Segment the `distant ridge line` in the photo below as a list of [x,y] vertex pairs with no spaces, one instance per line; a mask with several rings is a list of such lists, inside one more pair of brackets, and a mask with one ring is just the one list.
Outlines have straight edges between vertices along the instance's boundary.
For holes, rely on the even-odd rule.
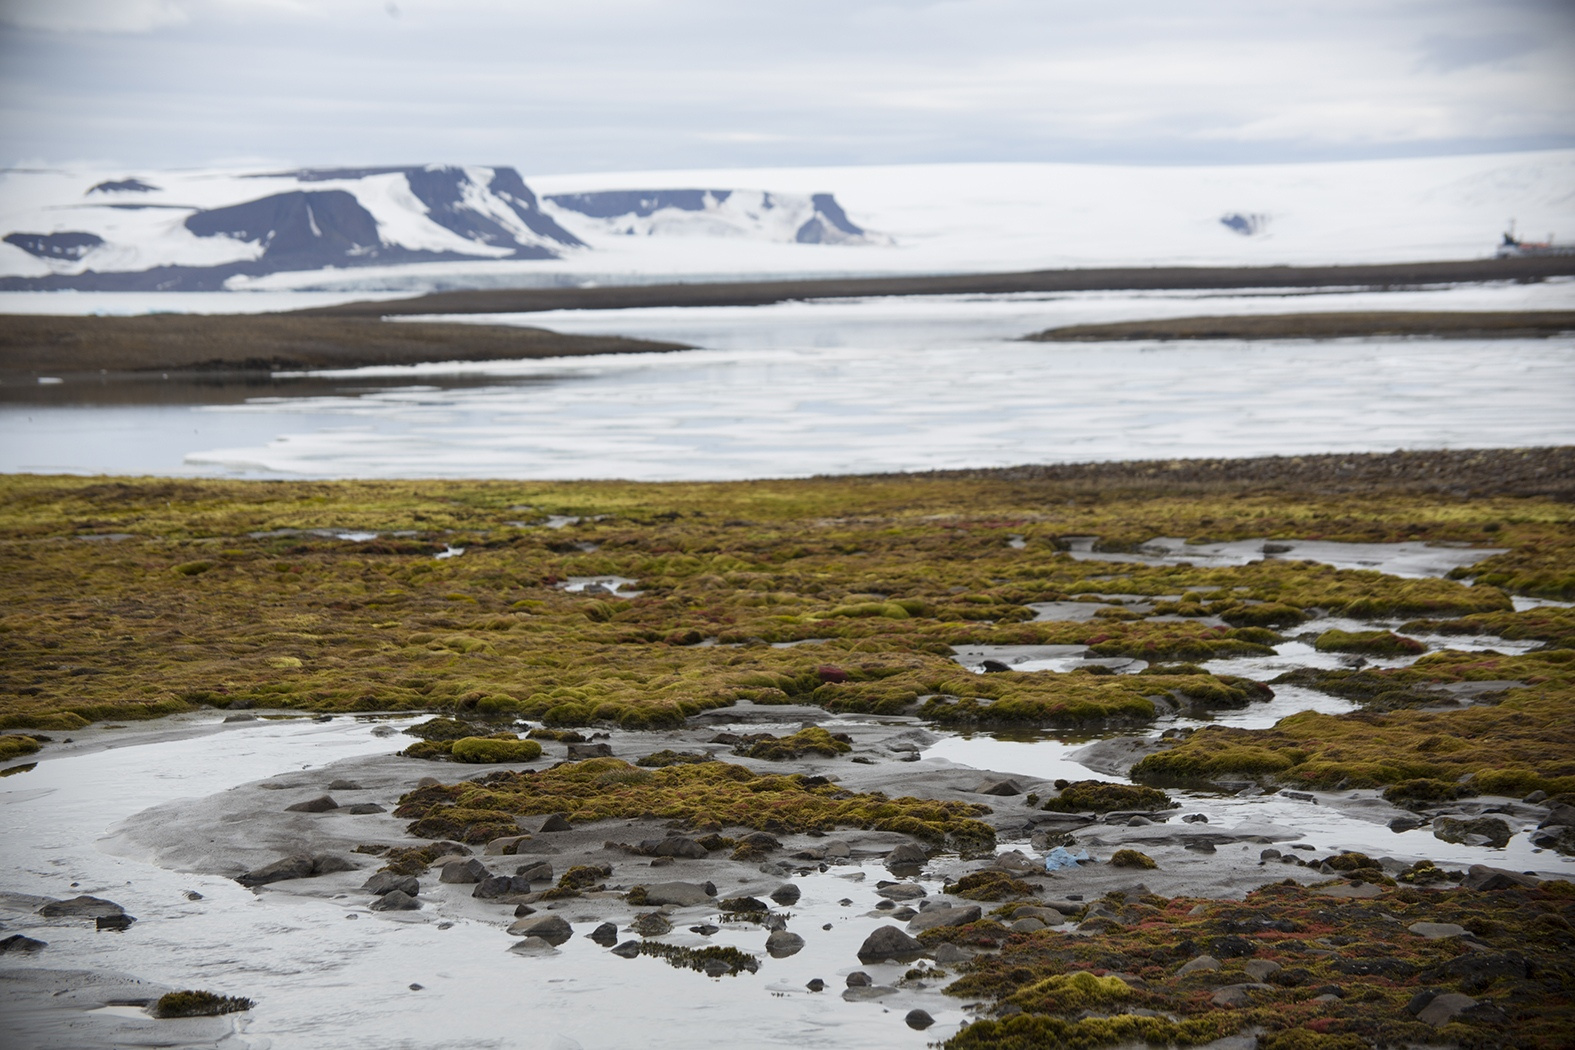
[[1348,287],[1387,288],[1488,281],[1532,281],[1575,275],[1575,257],[1547,257],[1327,266],[1102,268],[1048,270],[1000,273],[613,286],[571,288],[496,289],[431,293],[404,300],[348,303],[299,312],[328,316],[379,316],[534,312],[564,309],[621,309],[670,306],[757,306],[793,300],[878,296],[1039,293],[1090,291]]

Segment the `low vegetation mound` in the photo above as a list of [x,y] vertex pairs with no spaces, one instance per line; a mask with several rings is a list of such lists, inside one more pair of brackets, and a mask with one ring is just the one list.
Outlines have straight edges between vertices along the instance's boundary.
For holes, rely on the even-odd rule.
[[800,833],[850,827],[896,832],[970,853],[994,846],[994,831],[977,817],[990,813],[989,806],[904,797],[890,798],[881,793],[854,794],[829,783],[808,783],[803,775],[758,774],[742,766],[719,762],[674,765],[648,770],[611,757],[562,764],[546,770],[491,774],[476,781],[419,788],[403,797],[394,815],[412,821],[407,830],[413,836],[479,843],[518,832],[518,816],[563,813],[575,825],[610,819],[651,818],[675,821],[686,827],[735,826],[776,833]]
[[[1023,673],[972,675],[951,659],[957,646],[1077,645],[1096,655],[1172,665],[1263,654],[1316,609],[1356,618],[1515,617],[1506,591],[1575,597],[1568,507],[1543,498],[1440,500],[1415,493],[1414,478],[1515,478],[1515,492],[1562,469],[1563,451],[1499,452],[1466,455],[1169,464],[906,477],[681,485],[497,482],[265,482],[3,476],[4,556],[0,730],[75,730],[95,721],[152,718],[197,708],[436,713],[420,734],[429,744],[486,736],[526,719],[564,734],[592,724],[656,730],[737,702],[813,704],[834,712],[915,713],[943,724],[1091,728],[1146,724],[1182,696],[1192,705],[1238,706],[1262,695],[1229,676]],[[1503,549],[1456,579],[1411,579],[1274,558],[1234,567],[1106,562],[1069,558],[1066,537],[1090,535],[1104,551],[1130,551],[1158,535],[1212,541],[1275,536],[1354,541],[1433,540]],[[1031,605],[1108,593],[1173,602],[1178,620],[1110,606],[1116,617],[1038,622]],[[560,586],[573,576],[636,579],[637,598],[570,592]],[[1558,614],[1480,621],[1483,626],[1549,634]],[[1359,495],[1325,483],[1343,472],[1378,479]]]
[[179,1018],[203,1016],[215,1016],[252,1009],[255,1004],[251,999],[235,996],[223,996],[206,990],[183,990],[164,994],[152,1005],[151,1012],[157,1018]]
[[1041,808],[1048,811],[1063,812],[1090,812],[1101,813],[1124,810],[1152,811],[1176,808],[1180,805],[1163,791],[1152,787],[1091,780],[1069,782],[1061,787],[1058,795],[1045,802]]
[[[1342,716],[1305,712],[1287,717],[1268,730],[1204,727],[1167,749],[1145,757],[1130,770],[1133,779],[1152,784],[1204,782],[1225,778],[1259,778],[1302,788],[1391,787],[1400,798],[1420,799],[1433,790],[1427,782],[1461,785],[1474,793],[1523,796],[1539,789],[1551,795],[1575,790],[1575,758],[1567,744],[1575,735],[1575,650],[1554,650],[1517,656],[1446,652],[1430,654],[1408,668],[1374,672],[1329,672],[1361,687],[1363,696],[1383,707],[1408,688],[1442,707],[1456,703],[1448,693],[1420,690],[1420,684],[1510,683],[1491,697],[1497,702],[1446,710],[1368,710]],[[1391,692],[1377,691],[1374,682],[1389,685]]]

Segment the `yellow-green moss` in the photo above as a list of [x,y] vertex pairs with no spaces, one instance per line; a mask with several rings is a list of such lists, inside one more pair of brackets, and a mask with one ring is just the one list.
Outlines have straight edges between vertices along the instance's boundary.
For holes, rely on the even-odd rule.
[[605,758],[560,764],[548,770],[492,774],[477,782],[421,788],[404,796],[394,814],[413,821],[408,830],[415,836],[479,842],[517,832],[516,815],[564,813],[576,824],[618,818],[653,817],[695,827],[717,824],[781,833],[794,833],[852,827],[899,832],[926,841],[974,852],[994,845],[994,830],[976,818],[990,811],[987,806],[903,797],[892,799],[880,793],[850,795],[831,783],[806,784],[804,776],[759,775],[744,767],[720,762],[673,765],[651,771],[617,759]]
[[527,762],[540,758],[542,754],[541,745],[533,740],[483,738],[479,737],[469,737],[452,742],[450,756],[457,762],[479,764]]
[[1131,849],[1122,849],[1114,852],[1110,859],[1110,865],[1117,867],[1144,869],[1157,869],[1157,863],[1149,856],[1139,851]]
[[32,737],[19,735],[0,736],[0,761],[6,761],[23,755],[36,753],[42,746],[40,742]]

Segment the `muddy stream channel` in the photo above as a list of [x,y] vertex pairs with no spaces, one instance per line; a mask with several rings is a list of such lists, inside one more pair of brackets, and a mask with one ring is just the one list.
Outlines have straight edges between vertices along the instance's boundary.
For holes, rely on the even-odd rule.
[[[413,739],[397,731],[426,716],[313,716],[251,713],[183,715],[148,724],[84,729],[0,781],[0,933],[47,941],[47,949],[0,959],[0,1042],[27,1047],[202,1046],[257,1050],[308,1048],[504,1048],[610,1050],[645,1047],[922,1047],[950,1037],[970,1016],[964,1001],[941,994],[951,977],[916,973],[948,961],[860,962],[858,950],[872,932],[945,902],[944,884],[989,862],[942,853],[900,875],[884,866],[900,835],[851,829],[820,836],[785,835],[764,861],[636,856],[604,845],[664,837],[662,822],[613,820],[552,834],[521,818],[534,837],[515,857],[472,852],[495,875],[544,860],[560,875],[572,864],[610,864],[605,891],[536,904],[535,915],[566,919],[573,934],[559,944],[509,934],[515,906],[473,896],[477,884],[441,882],[437,866],[419,875],[419,910],[378,912],[363,885],[382,863],[357,844],[415,845],[391,811],[422,776],[454,781],[469,771],[394,756]],[[701,749],[719,733],[791,732],[810,721],[853,739],[851,755],[799,761],[792,770],[832,777],[849,789],[989,802],[1003,865],[1032,873],[1046,903],[1076,903],[1142,884],[1158,894],[1236,897],[1273,880],[1322,881],[1330,876],[1262,852],[1308,857],[1358,849],[1398,869],[1424,857],[1454,869],[1480,864],[1575,878],[1575,860],[1529,842],[1542,811],[1512,799],[1481,797],[1453,804],[1460,815],[1496,814],[1516,832],[1505,847],[1446,842],[1374,791],[1294,792],[1172,792],[1181,807],[1146,819],[1047,813],[1026,801],[1059,779],[1119,780],[1159,733],[1205,723],[1173,716],[1136,735],[1106,738],[951,733],[903,716],[834,717],[816,708],[739,706],[707,712],[682,729],[650,733],[611,731],[604,743],[628,760],[664,748]],[[1418,545],[1307,544],[1290,556],[1410,576],[1439,575],[1491,553]],[[639,939],[630,923],[658,910],[672,928],[649,939],[681,947],[732,946],[756,958],[756,968],[717,976],[610,949]],[[1078,647],[960,648],[955,658],[975,671],[1068,670],[1090,662]],[[1273,700],[1218,714],[1212,723],[1262,729],[1297,711],[1345,712],[1354,705],[1309,689],[1277,685]],[[140,1004],[181,987],[252,997],[255,1009],[226,1017],[155,1021]],[[1344,659],[1293,639],[1271,656],[1210,662],[1208,669],[1266,681],[1299,667],[1339,667]],[[245,888],[234,876],[299,852],[347,857],[356,869]],[[82,894],[113,900],[137,920],[124,930],[96,929],[93,919],[40,917],[41,904]],[[679,881],[716,893],[695,903],[636,908],[619,889]],[[1187,561],[1238,564],[1263,555],[1260,543],[1185,549]],[[1535,646],[1491,637],[1419,637],[1428,647],[1519,652]],[[779,919],[744,921],[719,909],[722,898],[766,899]],[[1088,861],[1046,874],[1045,855],[1067,835]],[[1159,862],[1152,872],[1111,868],[1109,854],[1129,845]],[[1091,613],[1088,603],[1048,603],[1041,619],[1071,619]],[[330,793],[341,808],[320,813],[286,811],[286,806]],[[1180,560],[1177,547],[1160,540],[1133,557],[1154,562]],[[546,740],[538,769],[564,759],[567,745]],[[935,1023],[922,1031],[904,1023],[911,1010],[925,1010]],[[981,795],[980,788],[1009,778],[1017,794]],[[737,758],[714,746],[719,758],[781,772],[781,765]],[[1103,660],[1118,674],[1142,669],[1141,661]],[[1322,619],[1308,628],[1376,626]],[[778,938],[768,951],[771,924],[803,940]],[[855,971],[869,975],[868,987],[848,987]]]

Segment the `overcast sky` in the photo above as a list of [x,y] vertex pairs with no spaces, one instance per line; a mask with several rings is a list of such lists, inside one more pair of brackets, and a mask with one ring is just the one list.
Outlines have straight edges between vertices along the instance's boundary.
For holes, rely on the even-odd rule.
[[0,164],[155,168],[218,164],[503,163],[534,173],[697,167],[1035,160],[1196,163],[1337,159],[1575,146],[1575,0],[776,0],[0,0]]

